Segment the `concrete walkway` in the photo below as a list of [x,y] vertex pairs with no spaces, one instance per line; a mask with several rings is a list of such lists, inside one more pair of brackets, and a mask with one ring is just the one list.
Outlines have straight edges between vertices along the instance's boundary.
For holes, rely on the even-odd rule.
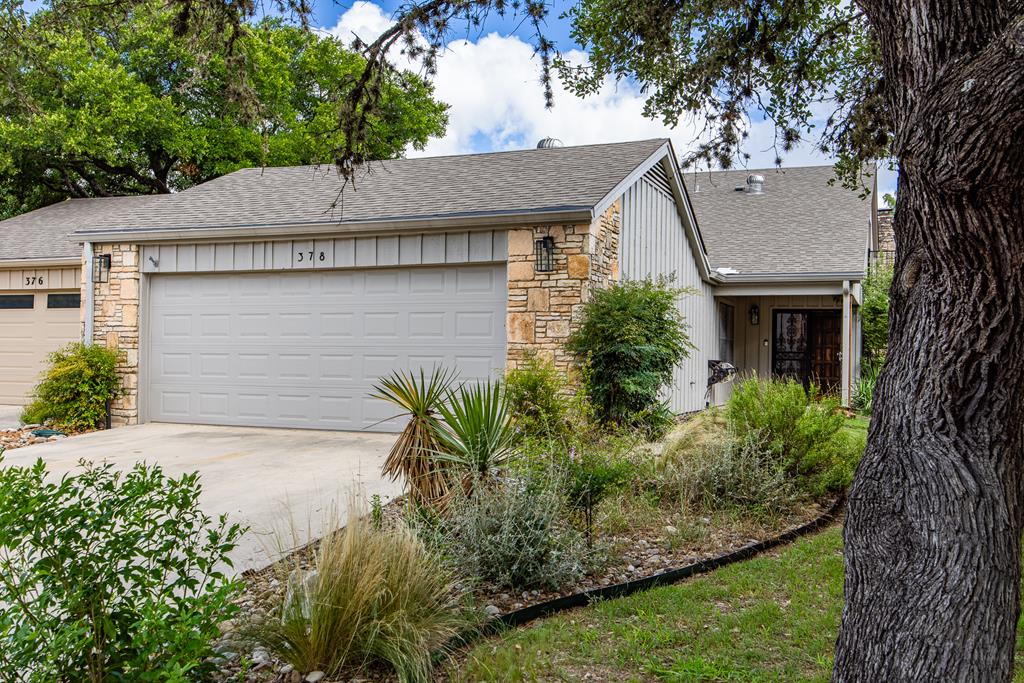
[[7,429],[16,428],[20,426],[20,417],[22,410],[22,406],[0,405],[0,430]]
[[228,514],[232,520],[249,525],[252,529],[232,555],[236,570],[263,567],[278,556],[280,547],[301,544],[320,535],[325,517],[336,507],[343,513],[352,494],[358,492],[365,502],[375,493],[388,500],[401,493],[401,485],[381,477],[380,468],[397,436],[388,434],[162,424],[154,423],[99,432],[8,451],[3,458],[6,465],[29,465],[39,457],[45,460],[51,473],[57,476],[76,469],[80,460],[111,463],[118,469],[128,469],[139,460],[161,465],[166,473],[173,476],[199,470],[203,487],[201,505],[209,515]]

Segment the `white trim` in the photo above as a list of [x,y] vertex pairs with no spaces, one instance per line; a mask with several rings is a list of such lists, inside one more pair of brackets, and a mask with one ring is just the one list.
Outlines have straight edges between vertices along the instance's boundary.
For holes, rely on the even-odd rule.
[[834,283],[796,283],[788,284],[784,283],[764,285],[751,284],[747,285],[715,286],[714,293],[716,297],[725,297],[729,296],[742,297],[787,296],[839,296],[843,294],[843,287],[841,282]]
[[668,140],[662,145],[615,186],[600,200],[594,206],[591,211],[591,217],[595,220],[604,214],[607,210],[627,189],[633,185],[657,163],[661,160],[668,151]]
[[19,269],[28,267],[33,268],[77,266],[81,265],[80,257],[61,257],[59,258],[31,258],[4,260],[0,260],[0,269]]
[[92,242],[84,242],[83,249],[82,265],[84,280],[84,307],[83,342],[87,347],[93,344],[95,313],[94,308],[93,258],[94,254]]

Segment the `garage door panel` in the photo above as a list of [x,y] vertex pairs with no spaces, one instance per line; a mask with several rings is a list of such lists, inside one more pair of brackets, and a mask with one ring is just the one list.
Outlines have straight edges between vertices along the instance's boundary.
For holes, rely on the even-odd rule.
[[[454,368],[467,380],[492,377],[504,368],[506,287],[503,264],[412,269],[286,273],[272,275],[224,274],[154,276],[150,289],[152,330],[149,345],[151,375],[148,379],[149,419],[203,423],[392,431],[402,428],[390,405],[368,397],[376,380],[396,370],[427,370],[439,364]],[[231,293],[224,301],[177,295],[187,288]],[[251,295],[250,283],[257,283],[258,296]]]

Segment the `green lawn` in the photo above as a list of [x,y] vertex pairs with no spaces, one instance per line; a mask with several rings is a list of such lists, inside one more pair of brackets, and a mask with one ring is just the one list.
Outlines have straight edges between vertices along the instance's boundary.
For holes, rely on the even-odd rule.
[[[670,681],[677,682],[788,681],[828,681],[832,660],[832,651],[841,613],[843,571],[840,528],[836,526],[771,554],[727,567],[696,579],[573,611],[479,643],[451,676],[456,681]],[[1024,681],[1024,638],[1018,638],[1018,681]]]

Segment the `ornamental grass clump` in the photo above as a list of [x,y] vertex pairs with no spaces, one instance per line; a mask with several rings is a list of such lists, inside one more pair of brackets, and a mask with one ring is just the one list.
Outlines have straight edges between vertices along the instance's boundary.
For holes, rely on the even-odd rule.
[[465,595],[449,568],[406,528],[375,529],[371,520],[361,517],[353,508],[343,529],[336,520],[330,524],[316,551],[312,569],[296,567],[287,578],[288,591],[271,610],[270,616],[253,628],[256,638],[279,657],[301,671],[322,671],[329,677],[352,674],[379,666],[390,669],[402,683],[426,683],[430,678],[435,656],[445,653],[452,642],[475,624],[474,616],[464,607]]

